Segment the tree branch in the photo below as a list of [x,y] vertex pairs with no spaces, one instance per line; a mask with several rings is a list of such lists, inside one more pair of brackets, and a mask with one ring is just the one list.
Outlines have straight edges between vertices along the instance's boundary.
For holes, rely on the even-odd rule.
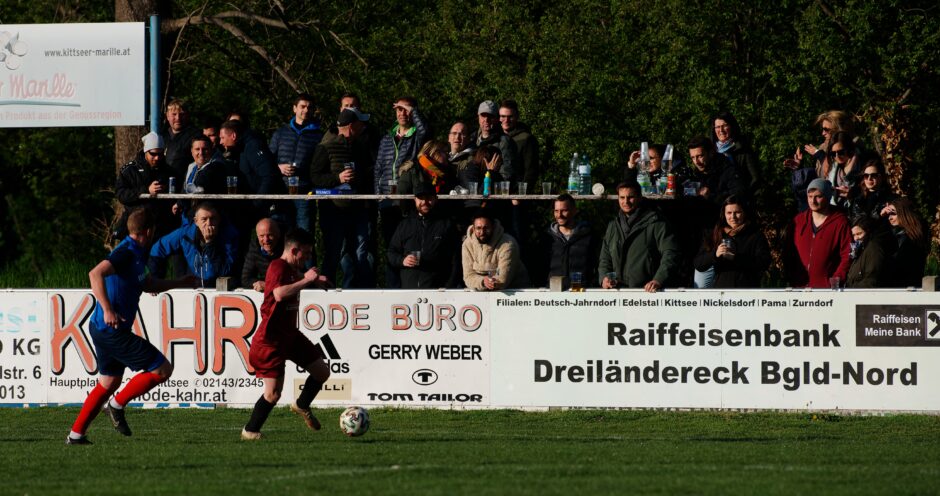
[[289,27],[284,21],[256,15],[235,10],[223,12],[207,16],[201,15],[177,19],[165,20],[161,22],[161,31],[166,33],[178,30],[188,24],[216,24],[215,20],[222,19],[229,19],[234,18],[243,19],[262,24],[271,27],[282,29],[291,29],[316,23],[317,21],[311,21],[307,23],[291,22]]
[[[318,20],[303,22],[280,20],[235,10],[236,11],[227,11],[207,16],[203,15],[191,15],[186,18],[165,20],[161,22],[161,32],[167,33],[183,29],[186,25],[205,24],[210,24],[222,27],[241,40],[246,43],[268,61],[282,77],[287,75],[284,71],[280,68],[260,45],[245,40],[251,40],[238,28],[221,19],[242,19],[259,23],[266,26],[293,31],[299,28],[312,27],[320,36],[324,46],[329,45],[320,31]],[[356,52],[354,48],[339,35],[328,29],[329,35],[336,43],[341,48],[347,51],[357,58],[364,67],[368,68],[368,62]],[[291,86],[296,88],[296,84],[288,81]]]
[[228,32],[241,41],[269,63],[274,70],[298,93],[302,91],[300,87],[284,68],[279,65],[268,53],[266,49],[258,44],[249,37],[238,27],[221,20],[213,16],[214,17],[205,17],[206,22],[220,27]]
[[846,40],[851,40],[851,35],[848,29],[839,20],[828,6],[824,4],[822,0],[816,0],[815,2],[820,8],[836,25],[842,33]]

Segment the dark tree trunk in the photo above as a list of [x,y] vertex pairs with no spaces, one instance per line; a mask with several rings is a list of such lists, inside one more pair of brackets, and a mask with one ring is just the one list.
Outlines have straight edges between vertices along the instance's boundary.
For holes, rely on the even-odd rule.
[[[114,128],[115,172],[115,178],[122,165],[133,159],[142,146],[141,137],[148,132],[148,126],[122,126]],[[148,22],[149,16],[157,10],[156,0],[115,0],[115,22]],[[115,214],[114,220],[120,219],[123,212],[123,206],[115,199],[113,203]],[[147,88],[140,88],[141,92],[146,92]]]

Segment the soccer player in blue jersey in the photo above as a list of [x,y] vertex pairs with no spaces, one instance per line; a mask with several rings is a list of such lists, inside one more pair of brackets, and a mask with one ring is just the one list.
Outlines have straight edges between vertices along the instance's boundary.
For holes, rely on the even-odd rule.
[[[90,285],[97,302],[90,323],[90,332],[95,347],[100,375],[97,385],[88,395],[67,439],[67,444],[92,444],[85,435],[87,428],[104,406],[115,429],[125,436],[131,436],[131,431],[125,419],[124,408],[129,401],[149,391],[170,377],[173,367],[163,354],[148,341],[132,332],[132,326],[137,314],[141,292],[160,292],[179,287],[195,287],[198,282],[194,277],[173,281],[156,280],[147,271],[147,259],[155,230],[155,220],[150,211],[142,208],[130,213],[127,223],[129,234],[107,257],[89,272]],[[126,386],[109,400],[121,384],[125,367],[142,371],[129,381]]]

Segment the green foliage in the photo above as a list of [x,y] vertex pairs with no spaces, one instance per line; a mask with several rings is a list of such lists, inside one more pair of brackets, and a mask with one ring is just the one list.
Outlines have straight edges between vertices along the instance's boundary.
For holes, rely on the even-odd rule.
[[[288,30],[243,19],[226,18],[265,50],[303,89],[314,95],[326,121],[335,118],[340,93],[355,90],[381,129],[393,125],[392,98],[407,94],[417,96],[438,138],[443,139],[451,122],[460,117],[476,127],[475,107],[484,99],[513,98],[520,102],[522,117],[541,142],[546,178],[561,183],[573,151],[589,152],[598,178],[611,187],[619,178],[627,156],[641,141],[672,142],[682,156],[689,137],[710,133],[709,117],[724,109],[736,115],[761,159],[764,194],[760,200],[765,222],[779,229],[794,212],[788,173],[780,164],[800,145],[821,141],[812,119],[824,110],[841,109],[860,115],[864,140],[872,150],[882,148],[879,119],[890,115],[891,124],[909,133],[900,148],[909,161],[903,187],[916,201],[922,215],[931,221],[940,197],[940,173],[934,165],[940,158],[940,112],[935,89],[940,86],[940,11],[934,3],[903,0],[663,1],[655,2],[578,0],[548,3],[533,0],[472,2],[464,0],[353,3],[321,2],[289,4],[281,15],[270,2],[247,0],[236,7],[259,16],[298,23]],[[171,57],[168,94],[189,98],[198,119],[240,108],[264,136],[289,119],[293,90],[265,60],[220,26],[199,23],[164,36],[164,55]],[[89,143],[61,143],[49,154],[63,153],[68,145],[98,159],[94,164],[72,164],[110,185],[105,132],[91,130]],[[232,4],[182,0],[168,4],[168,18],[232,11]],[[27,181],[12,191],[16,205],[22,192],[44,200],[43,218],[64,201],[52,200],[44,180]],[[21,145],[1,152],[5,179],[39,158]],[[49,7],[30,7],[22,19],[56,21]],[[99,215],[97,196],[76,217],[86,224]],[[69,218],[56,222],[73,234],[86,230]],[[4,131],[17,145],[28,134],[54,131]],[[12,235],[8,228],[1,239],[9,245]],[[35,226],[55,236],[58,229]],[[79,13],[77,3],[64,10]],[[3,22],[17,21],[6,13]],[[101,242],[86,240],[87,247]]]
[[308,494],[312,491],[324,494],[678,494],[934,494],[939,490],[935,467],[940,460],[940,421],[935,415],[860,417],[821,414],[580,410],[547,412],[371,409],[371,430],[361,438],[345,438],[337,427],[338,409],[314,410],[325,426],[321,432],[308,431],[286,408],[274,409],[262,432],[268,437],[258,442],[239,441],[239,432],[249,416],[249,409],[130,409],[127,415],[135,436],[126,438],[113,431],[106,416],[99,416],[88,431],[93,446],[64,446],[64,440],[78,408],[0,408],[0,422],[6,425],[0,455],[16,469],[3,482],[8,494]]

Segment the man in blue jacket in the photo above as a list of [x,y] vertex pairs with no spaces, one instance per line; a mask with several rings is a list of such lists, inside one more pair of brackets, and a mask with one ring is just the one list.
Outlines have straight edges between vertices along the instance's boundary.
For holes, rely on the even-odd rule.
[[[406,96],[396,99],[392,106],[396,114],[396,124],[380,141],[375,164],[374,187],[375,194],[390,194],[389,180],[398,180],[399,169],[404,162],[416,160],[419,151],[427,138],[427,128],[418,109],[415,98]],[[403,214],[396,201],[384,200],[379,203],[379,211],[381,230],[384,242],[388,244],[402,219]],[[389,265],[386,272],[386,288],[401,288],[399,272]]]
[[226,222],[212,204],[205,202],[196,207],[193,223],[182,227],[161,238],[151,249],[149,265],[152,273],[162,275],[165,271],[167,257],[174,253],[181,253],[186,261],[188,273],[199,278],[201,287],[213,287],[218,277],[228,276],[236,278],[235,284],[237,287],[237,274],[235,265],[238,249],[238,235],[236,229]]
[[[289,189],[290,177],[296,177],[297,194],[306,194],[312,188],[309,179],[310,163],[316,148],[323,136],[323,131],[315,113],[312,96],[302,92],[294,99],[293,110],[294,116],[289,123],[275,131],[268,146],[274,155],[285,186]],[[295,226],[311,232],[310,227],[316,216],[316,205],[315,201],[293,200],[293,212],[288,208],[287,224],[291,227]]]

